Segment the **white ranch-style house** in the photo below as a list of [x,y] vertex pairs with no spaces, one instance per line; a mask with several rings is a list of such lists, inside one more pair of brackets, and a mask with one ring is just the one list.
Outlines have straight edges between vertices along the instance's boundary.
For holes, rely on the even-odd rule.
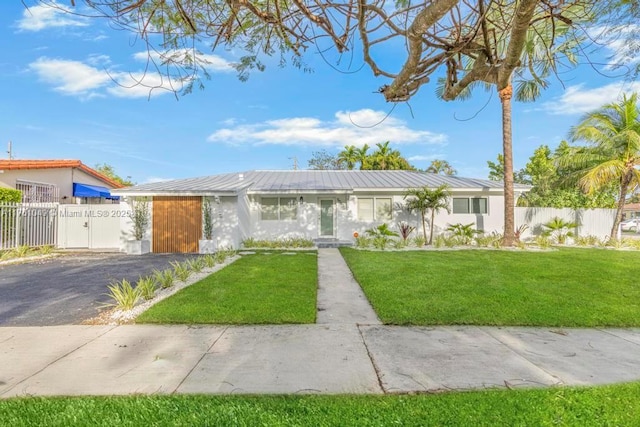
[[[426,186],[434,188],[447,183],[452,195],[450,203],[451,214],[441,210],[436,216],[434,223],[436,234],[452,223],[474,223],[478,230],[502,232],[504,212],[503,186],[501,182],[411,171],[288,170],[284,171],[251,171],[145,184],[113,191],[114,195],[124,196],[126,201],[144,198],[150,202],[152,219],[146,237],[150,239],[152,252],[198,252],[198,240],[203,236],[202,208],[209,205],[213,219],[213,238],[218,247],[239,247],[246,238],[274,240],[279,238],[294,237],[341,242],[354,242],[354,233],[362,234],[367,229],[386,222],[393,230],[402,221],[412,224],[421,232],[420,213],[409,213],[403,208],[406,189]],[[516,185],[516,196],[528,190],[528,186]],[[123,234],[128,232],[131,222],[122,221]]]

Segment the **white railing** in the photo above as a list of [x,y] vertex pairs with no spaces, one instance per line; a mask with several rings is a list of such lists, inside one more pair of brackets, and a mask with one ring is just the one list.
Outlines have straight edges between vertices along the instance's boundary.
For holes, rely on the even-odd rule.
[[58,203],[5,203],[0,205],[0,250],[15,248],[19,246],[26,245],[32,247],[51,245],[56,245],[57,231]]

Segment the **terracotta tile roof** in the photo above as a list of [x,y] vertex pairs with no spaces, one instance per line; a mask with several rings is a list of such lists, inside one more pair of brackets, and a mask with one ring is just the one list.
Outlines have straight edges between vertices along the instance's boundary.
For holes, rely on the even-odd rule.
[[63,168],[76,168],[104,182],[114,188],[121,188],[124,186],[117,182],[95,170],[85,165],[79,160],[0,160],[0,170],[42,169]]
[[624,205],[624,210],[639,210],[640,212],[640,203],[630,203],[632,204],[628,204]]

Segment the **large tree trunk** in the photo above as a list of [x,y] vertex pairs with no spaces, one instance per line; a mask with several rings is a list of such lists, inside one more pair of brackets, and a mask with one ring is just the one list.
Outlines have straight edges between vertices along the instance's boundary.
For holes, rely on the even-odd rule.
[[502,109],[503,152],[504,160],[504,234],[502,244],[504,246],[514,246],[515,242],[514,199],[513,153],[512,152],[512,134],[511,107],[512,87],[510,83],[507,87],[499,91]]
[[629,184],[632,178],[632,172],[626,172],[621,178],[620,183],[620,187],[619,200],[618,200],[616,216],[612,228],[610,235],[611,240],[617,239],[617,235],[618,229],[622,220],[623,211],[626,200],[626,196],[628,189]]

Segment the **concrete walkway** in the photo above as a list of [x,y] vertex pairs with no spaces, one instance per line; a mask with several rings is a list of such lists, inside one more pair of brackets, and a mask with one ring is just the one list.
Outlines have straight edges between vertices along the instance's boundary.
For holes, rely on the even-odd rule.
[[351,272],[338,249],[318,249],[318,267],[317,324],[367,324],[372,325],[381,323],[359,285],[353,277]]
[[508,388],[599,384],[640,380],[640,329],[575,329],[511,327],[505,328],[462,326],[438,327],[398,327],[381,325],[337,250],[323,249],[319,253],[318,325],[244,326],[154,326],[150,325],[17,327],[0,328],[0,397],[43,395],[120,395],[136,393],[357,393],[374,394],[486,388]]

